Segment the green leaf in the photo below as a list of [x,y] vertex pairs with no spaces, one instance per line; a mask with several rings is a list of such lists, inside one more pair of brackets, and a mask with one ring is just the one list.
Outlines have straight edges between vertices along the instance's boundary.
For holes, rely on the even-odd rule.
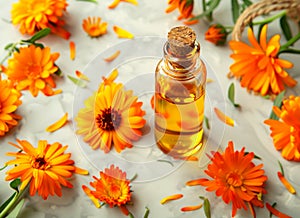
[[210,129],[209,119],[205,116],[204,117],[205,124],[207,129]]
[[288,23],[287,19],[287,15],[285,15],[281,17],[280,20],[280,25],[283,33],[287,41],[288,41],[292,38],[292,34],[289,23]]
[[146,209],[144,216],[144,218],[148,218],[148,217],[150,213],[150,211],[148,207],[145,207]]
[[16,218],[20,212],[25,202],[25,201],[24,197],[15,207],[9,214],[7,217],[8,218]]
[[15,43],[11,43],[7,44],[4,48],[6,50],[10,49],[14,44]]
[[93,3],[98,4],[98,1],[96,0],[76,0],[78,1],[89,2]]
[[86,86],[86,82],[82,80],[76,78],[69,75],[67,77],[76,85],[83,88]]
[[[279,108],[281,107],[284,96],[285,95],[285,91],[282,91],[282,92],[278,94],[274,101],[273,105]],[[275,114],[273,110],[272,111],[269,118],[274,120],[278,120],[279,119],[276,114]]]
[[131,182],[135,180],[137,178],[138,174],[135,174],[129,181]]
[[196,16],[190,19],[191,20],[196,20],[201,18],[205,16],[209,16],[213,11],[219,4],[221,0],[212,0],[209,5],[209,8],[205,9],[207,10],[205,11],[199,15]]
[[4,165],[1,169],[0,167],[0,171],[4,170],[8,165]]
[[278,162],[280,169],[281,172],[284,177],[284,170],[282,165],[280,161],[278,161]]
[[10,187],[16,191],[17,192],[19,192],[19,189],[18,188],[21,183],[21,181],[18,177],[17,179],[15,179],[11,182],[10,183]]
[[[277,204],[276,202],[275,202],[271,205],[274,209]],[[271,218],[272,218],[273,215],[270,211],[269,216]]]
[[244,3],[247,7],[253,4],[250,0],[243,0]]
[[228,98],[235,108],[236,107],[240,107],[240,105],[236,103],[235,102],[235,88],[234,83],[231,83],[228,90]]
[[0,214],[2,212],[11,201],[15,196],[17,193],[15,192],[0,206]]
[[208,199],[206,197],[204,200],[203,206],[204,204],[204,211],[207,218],[211,218],[211,214],[210,203]]
[[133,214],[132,214],[130,211],[128,215],[130,218],[134,218]]
[[51,29],[49,28],[45,28],[41,30],[32,36],[30,39],[26,40],[22,40],[23,42],[36,43],[34,42],[48,35],[49,33],[50,35]]
[[170,161],[162,159],[160,159],[156,161],[161,162],[169,163],[173,168],[174,166],[174,164]]
[[232,16],[233,21],[235,24],[239,16],[239,12],[240,8],[239,5],[238,0],[231,0],[231,4]]

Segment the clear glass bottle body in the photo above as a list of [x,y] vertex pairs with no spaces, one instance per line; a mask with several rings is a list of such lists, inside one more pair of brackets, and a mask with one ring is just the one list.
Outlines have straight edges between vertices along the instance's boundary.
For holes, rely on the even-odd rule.
[[183,158],[187,157],[199,151],[202,146],[203,131],[204,107],[205,96],[206,74],[207,74],[205,65],[200,58],[200,45],[196,42],[192,51],[183,57],[179,57],[171,53],[169,47],[168,41],[164,47],[164,56],[157,66],[155,76],[155,95],[154,99],[155,117],[155,137],[158,147],[165,153],[174,157]]

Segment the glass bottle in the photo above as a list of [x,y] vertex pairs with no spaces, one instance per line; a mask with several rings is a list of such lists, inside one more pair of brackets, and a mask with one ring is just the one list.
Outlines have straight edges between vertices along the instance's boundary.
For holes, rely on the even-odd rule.
[[155,137],[157,145],[163,152],[176,158],[185,158],[197,152],[202,146],[203,130],[204,108],[206,77],[206,66],[200,58],[200,45],[197,41],[195,32],[190,28],[186,26],[180,26],[171,29],[168,35],[168,39],[163,48],[164,55],[156,67],[155,80],[155,93],[154,98],[155,120]]

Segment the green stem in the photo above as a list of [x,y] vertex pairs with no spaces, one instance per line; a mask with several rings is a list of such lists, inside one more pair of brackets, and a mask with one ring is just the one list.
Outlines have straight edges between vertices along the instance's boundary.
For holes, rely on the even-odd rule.
[[271,22],[274,21],[274,20],[279,18],[285,15],[286,15],[287,12],[285,10],[273,16],[261,21],[254,22],[251,24],[256,25],[266,24]]
[[294,44],[294,43],[300,39],[300,31],[299,33],[289,40],[286,44],[282,45],[279,52],[283,52],[284,50],[288,49],[288,47]]
[[21,199],[21,198],[26,190],[27,190],[27,187],[25,188],[24,189],[19,191],[9,203],[2,211],[0,214],[0,218],[3,218],[7,216],[9,211],[12,211],[14,208],[18,203]]
[[202,5],[204,13],[206,10],[206,1],[204,0],[202,0]]

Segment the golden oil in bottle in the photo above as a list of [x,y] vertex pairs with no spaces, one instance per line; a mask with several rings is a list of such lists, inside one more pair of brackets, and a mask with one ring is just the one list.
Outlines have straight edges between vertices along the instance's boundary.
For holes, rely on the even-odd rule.
[[168,34],[168,39],[164,46],[164,57],[157,65],[155,77],[155,94],[154,98],[155,118],[155,137],[158,147],[165,153],[178,158],[184,158],[198,152],[202,145],[203,131],[202,127],[204,116],[205,84],[206,84],[206,68],[200,57],[200,45],[196,40],[196,36],[194,31],[188,27],[184,26],[172,28]]

